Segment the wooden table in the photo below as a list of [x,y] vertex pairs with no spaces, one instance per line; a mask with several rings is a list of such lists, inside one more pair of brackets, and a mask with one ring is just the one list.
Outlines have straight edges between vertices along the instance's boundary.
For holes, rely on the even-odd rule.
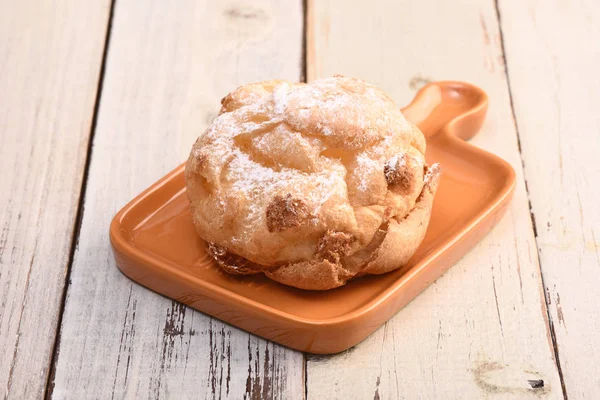
[[[600,399],[600,311],[600,160],[600,3],[591,0],[329,1],[261,1],[61,0],[0,1],[0,355],[0,395],[13,399],[153,398],[410,399],[549,398]],[[337,73],[358,76],[384,88],[403,106],[426,81],[448,79],[469,81],[485,89],[490,97],[489,117],[475,143],[510,161],[519,178],[511,208],[498,226],[452,269],[369,338],[351,350],[334,356],[313,356],[284,348],[187,308],[131,282],[116,269],[107,237],[110,218],[130,199],[185,159],[194,140],[217,114],[220,98],[240,84],[270,78],[308,81]]]

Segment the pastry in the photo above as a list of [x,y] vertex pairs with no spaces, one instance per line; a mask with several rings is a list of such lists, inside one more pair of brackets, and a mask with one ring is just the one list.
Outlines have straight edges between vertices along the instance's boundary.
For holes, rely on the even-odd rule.
[[341,286],[351,279],[369,274],[382,274],[406,265],[425,236],[440,172],[439,165],[428,166],[425,161],[425,138],[418,128],[407,122],[391,98],[380,89],[359,79],[336,76],[304,84],[275,80],[243,85],[223,99],[220,114],[194,144],[185,169],[185,176],[192,217],[197,232],[208,244],[208,252],[223,270],[232,274],[264,274],[275,281],[302,289],[325,290]]

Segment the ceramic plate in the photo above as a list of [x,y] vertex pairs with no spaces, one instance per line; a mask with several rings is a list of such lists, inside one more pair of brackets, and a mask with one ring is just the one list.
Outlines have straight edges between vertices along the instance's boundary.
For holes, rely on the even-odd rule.
[[487,108],[487,95],[480,89],[463,82],[439,82],[426,85],[403,111],[406,117],[419,126],[427,138],[427,161],[442,163],[442,175],[426,237],[408,265],[384,275],[359,278],[338,289],[322,292],[300,290],[276,283],[261,275],[231,276],[221,271],[207,254],[205,244],[197,235],[193,226],[186,196],[182,165],[157,182],[129,203],[114,217],[109,231],[117,266],[131,279],[155,291],[247,331],[292,348],[307,352],[324,354],[339,352],[357,344],[383,324],[457,261],[491,229],[506,209],[513,191],[515,179],[514,171],[505,161],[464,141],[477,133],[483,122]]

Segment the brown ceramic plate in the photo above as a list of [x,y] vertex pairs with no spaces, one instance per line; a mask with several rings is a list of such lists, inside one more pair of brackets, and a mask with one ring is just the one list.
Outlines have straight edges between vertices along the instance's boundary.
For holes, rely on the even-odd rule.
[[393,272],[384,275],[359,278],[340,288],[324,292],[306,291],[284,286],[259,275],[241,277],[228,275],[220,270],[205,252],[205,243],[196,235],[189,212],[182,166],[177,168],[134,199],[115,216],[110,227],[110,236],[117,264],[123,273],[144,286],[245,330],[292,348],[313,353],[336,353],[356,345],[390,318],[458,260],[490,230],[506,209],[513,191],[515,178],[514,171],[505,161],[464,141],[474,135],[482,125],[487,107],[487,95],[480,89],[468,84],[456,82],[440,82],[427,85],[403,111],[407,118],[418,125],[428,138],[427,161],[442,163],[442,175],[426,237],[409,264]]

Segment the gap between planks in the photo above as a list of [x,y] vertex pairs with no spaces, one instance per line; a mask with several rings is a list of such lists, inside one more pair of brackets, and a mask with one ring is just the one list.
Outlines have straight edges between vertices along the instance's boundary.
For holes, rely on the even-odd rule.
[[102,56],[100,72],[97,84],[96,96],[89,139],[87,149],[78,205],[75,222],[75,228],[72,235],[64,287],[61,297],[57,323],[57,329],[52,349],[52,356],[49,362],[49,371],[45,387],[44,399],[51,399],[53,391],[57,357],[60,350],[60,345],[62,321],[65,308],[66,296],[70,283],[70,276],[76,250],[78,246],[82,223],[86,196],[86,192],[92,154],[94,138],[96,130],[101,99],[106,67],[108,51],[109,47],[116,0],[111,0]]
[[[309,26],[308,21],[308,14],[311,0],[302,0],[302,13],[303,11],[302,19],[302,52],[301,59],[302,63],[301,70],[301,82],[307,83],[308,77],[308,63],[307,59],[308,49],[308,30]],[[303,353],[302,367],[303,377],[303,399],[308,400],[308,358],[307,354]]]
[[564,400],[568,400],[568,396],[563,373],[560,361],[559,351],[553,322],[549,309],[549,294],[546,289],[538,239],[537,227],[532,205],[530,193],[525,170],[525,162],[522,150],[520,133],[518,123],[516,116],[508,64],[506,57],[506,53],[502,23],[502,17],[499,5],[499,0],[494,0],[494,5],[496,13],[500,38],[500,43],[509,98],[510,108],[512,118],[516,134],[518,150],[523,170],[523,177],[528,203],[530,219],[533,231],[539,270],[544,297],[544,305],[547,328],[550,333],[554,354],[555,362],[560,380]]

